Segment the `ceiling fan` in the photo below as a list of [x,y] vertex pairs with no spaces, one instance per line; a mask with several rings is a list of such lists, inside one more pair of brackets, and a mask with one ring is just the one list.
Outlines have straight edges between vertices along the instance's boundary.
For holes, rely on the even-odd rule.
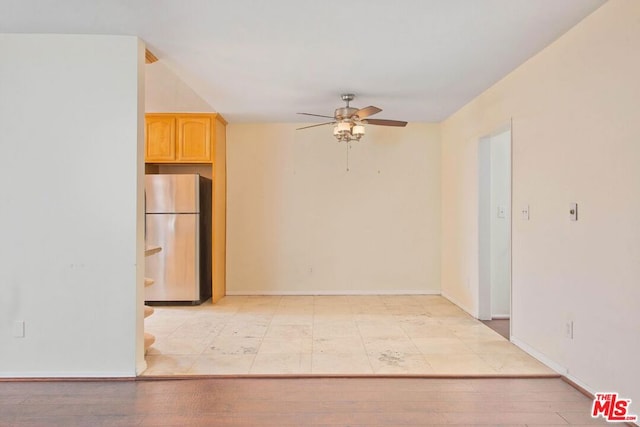
[[407,125],[407,121],[402,121],[382,119],[370,119],[369,117],[382,111],[382,109],[374,106],[370,106],[360,109],[350,106],[349,103],[355,98],[355,94],[342,94],[341,99],[346,102],[346,106],[336,109],[333,117],[331,116],[308,113],[296,113],[302,115],[329,118],[333,121],[302,127],[295,130],[298,130],[327,125],[335,125],[333,133],[337,140],[347,142],[354,140],[360,140],[365,133],[365,129],[364,124],[388,126],[403,127]]

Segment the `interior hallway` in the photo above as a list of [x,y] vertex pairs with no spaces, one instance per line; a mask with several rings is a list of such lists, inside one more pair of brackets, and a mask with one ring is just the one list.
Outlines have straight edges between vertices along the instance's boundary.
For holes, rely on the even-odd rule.
[[215,305],[209,303],[196,307],[155,307],[155,313],[145,320],[145,329],[157,337],[146,357],[148,368],[142,375],[346,374],[361,375],[395,374],[408,375],[534,375],[545,376],[557,374],[518,348],[503,337],[440,296],[227,296]]

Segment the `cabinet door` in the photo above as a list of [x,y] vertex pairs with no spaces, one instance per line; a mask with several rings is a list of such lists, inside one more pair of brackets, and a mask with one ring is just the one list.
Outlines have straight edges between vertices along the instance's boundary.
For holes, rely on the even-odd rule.
[[145,160],[148,162],[158,162],[175,161],[176,157],[176,122],[175,117],[167,116],[146,116],[145,153]]
[[211,143],[212,121],[210,117],[202,116],[178,116],[177,121],[178,131],[177,160],[181,162],[211,162],[212,158],[212,154]]

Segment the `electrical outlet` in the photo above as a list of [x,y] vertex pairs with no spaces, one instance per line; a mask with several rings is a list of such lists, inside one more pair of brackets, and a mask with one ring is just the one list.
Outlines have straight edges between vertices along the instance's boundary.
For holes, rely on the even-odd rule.
[[572,321],[567,321],[565,325],[565,337],[569,339],[573,339],[574,333],[573,328],[574,330],[574,322]]
[[523,205],[521,209],[521,218],[524,220],[529,220],[530,218],[530,216],[529,205]]

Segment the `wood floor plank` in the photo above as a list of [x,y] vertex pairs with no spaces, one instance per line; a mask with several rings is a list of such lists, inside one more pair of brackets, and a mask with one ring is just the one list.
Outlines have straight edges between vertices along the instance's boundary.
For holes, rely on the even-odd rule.
[[603,424],[602,420],[590,419],[591,400],[560,379],[451,379],[381,378],[231,379],[214,379],[110,382],[106,381],[66,382],[57,381],[39,382],[0,382],[0,426],[150,426],[347,426],[489,425],[493,426],[554,425],[583,425]]

